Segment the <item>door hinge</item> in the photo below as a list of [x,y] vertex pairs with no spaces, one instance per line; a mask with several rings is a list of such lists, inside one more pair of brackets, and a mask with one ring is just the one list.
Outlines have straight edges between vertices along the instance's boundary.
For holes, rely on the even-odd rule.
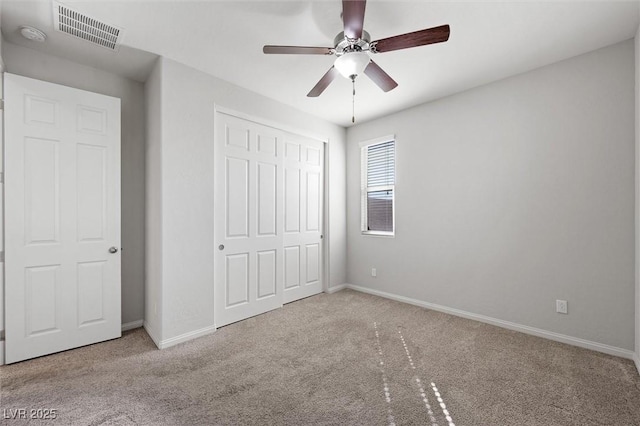
[[5,259],[5,253],[4,251],[0,251],[0,263],[4,263]]
[[0,183],[4,183],[4,172],[0,172]]
[[0,99],[0,110],[4,110],[5,103],[4,99]]

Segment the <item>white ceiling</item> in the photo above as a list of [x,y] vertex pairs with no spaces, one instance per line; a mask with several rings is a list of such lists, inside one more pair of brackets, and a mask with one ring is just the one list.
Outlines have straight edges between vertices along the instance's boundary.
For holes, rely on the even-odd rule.
[[[123,49],[115,53],[54,31],[51,0],[2,0],[2,32],[6,40],[144,81],[157,54],[167,57],[340,125],[351,125],[351,82],[340,77],[318,98],[307,98],[306,94],[332,65],[334,56],[263,55],[263,44],[322,46],[332,47],[335,35],[342,30],[340,0],[306,1],[266,1],[90,0],[63,0],[64,4],[110,24],[124,28]],[[373,59],[400,84],[395,90],[385,93],[364,76],[356,80],[356,122],[363,122],[403,109],[625,40],[633,37],[638,26],[639,1],[390,1],[368,0],[364,28],[376,39],[445,24],[451,25],[451,37],[446,43],[374,55]],[[19,25],[34,25],[50,36],[45,44],[23,40],[18,31]]]

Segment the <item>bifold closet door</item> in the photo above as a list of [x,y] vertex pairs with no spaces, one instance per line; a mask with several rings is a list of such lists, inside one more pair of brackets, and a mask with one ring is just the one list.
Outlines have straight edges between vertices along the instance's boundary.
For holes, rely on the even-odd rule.
[[226,114],[218,112],[216,116],[215,183],[215,233],[216,237],[215,276],[215,320],[218,327],[275,309],[286,303],[322,292],[323,272],[323,255],[324,143]]
[[324,143],[291,134],[286,134],[284,150],[284,199],[284,304],[322,292],[323,278],[323,251],[324,149]]
[[283,173],[282,160],[284,135],[282,131],[218,112],[216,116],[215,185],[215,229],[216,241],[214,306],[216,326],[219,327],[281,307],[283,303],[283,212]]

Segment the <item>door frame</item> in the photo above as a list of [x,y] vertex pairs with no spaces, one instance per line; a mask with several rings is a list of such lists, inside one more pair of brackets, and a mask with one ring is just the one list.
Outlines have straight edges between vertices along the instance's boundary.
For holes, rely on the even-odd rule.
[[[330,138],[309,132],[296,127],[283,124],[279,122],[259,117],[222,106],[218,104],[214,103],[214,116],[213,120],[214,126],[214,144],[219,143],[215,138],[217,134],[219,123],[216,118],[218,113],[225,114],[237,118],[253,122],[260,125],[270,127],[283,132],[295,134],[299,136],[310,138],[323,143],[324,148],[323,181],[324,188],[323,201],[323,263],[322,292],[327,293],[329,289],[330,266],[329,257],[330,253],[329,210],[329,196],[330,192],[329,187],[329,152]],[[214,211],[212,220],[215,221],[217,207],[214,207]],[[214,270],[218,267],[214,258]],[[214,231],[213,237],[215,242],[217,236]],[[214,174],[214,188],[216,188],[215,173]],[[216,286],[215,275],[213,285]],[[217,328],[215,322],[213,327]],[[214,322],[215,320],[215,311],[214,313]],[[215,155],[216,149],[213,150]],[[213,160],[215,165],[215,157]]]

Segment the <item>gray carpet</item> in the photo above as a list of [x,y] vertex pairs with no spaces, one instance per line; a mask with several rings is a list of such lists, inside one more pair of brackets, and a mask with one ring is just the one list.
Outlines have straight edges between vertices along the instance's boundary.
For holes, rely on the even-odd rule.
[[[123,338],[0,368],[0,422],[10,425],[29,424],[26,420],[5,420],[8,409],[57,409],[56,424],[105,425],[139,425],[156,424],[179,425],[391,425],[640,425],[640,379],[631,361],[574,347],[376,297],[347,290],[335,294],[315,296],[263,315],[222,328],[212,335],[159,351],[141,328],[124,334]],[[50,423],[34,419],[30,424]]]

